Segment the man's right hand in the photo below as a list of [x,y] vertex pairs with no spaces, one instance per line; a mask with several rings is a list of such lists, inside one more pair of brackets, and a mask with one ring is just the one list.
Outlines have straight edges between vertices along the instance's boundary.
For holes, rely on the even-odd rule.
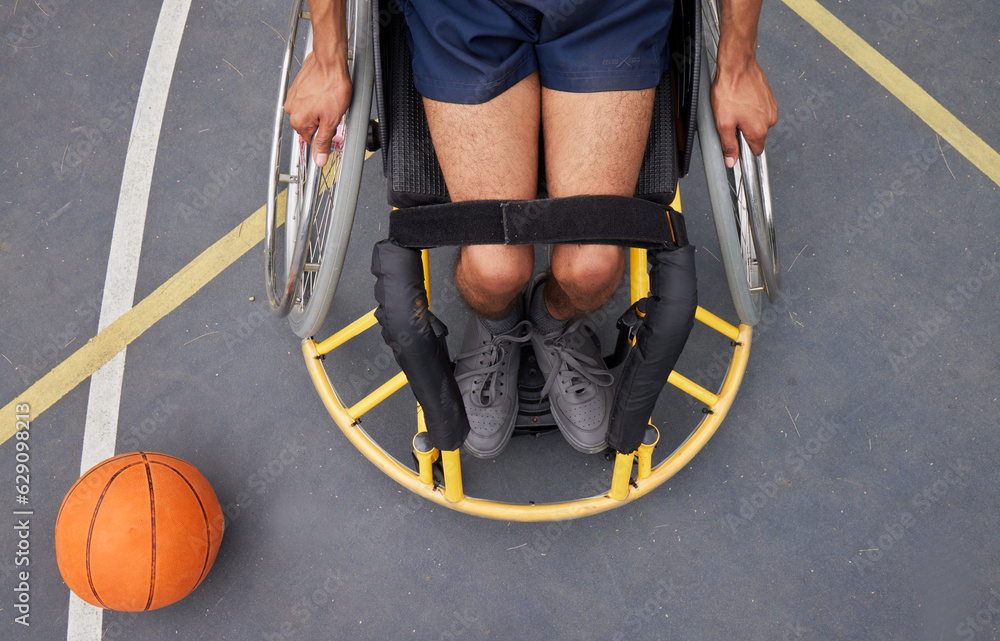
[[307,141],[312,141],[314,158],[317,165],[322,167],[326,164],[336,129],[351,100],[352,86],[346,63],[322,64],[315,53],[310,53],[306,58],[287,95],[283,110],[290,115],[290,125]]

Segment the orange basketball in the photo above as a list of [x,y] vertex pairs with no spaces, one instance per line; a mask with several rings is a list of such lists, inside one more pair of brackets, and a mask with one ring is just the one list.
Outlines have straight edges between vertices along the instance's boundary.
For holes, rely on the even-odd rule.
[[84,474],[69,491],[61,506],[56,522],[55,543],[58,567],[68,587],[86,602],[99,607],[124,611],[143,611],[170,605],[192,592],[206,576],[214,561],[223,535],[224,519],[221,507],[211,485],[197,469],[181,459],[159,453],[137,452],[117,456],[103,461]]

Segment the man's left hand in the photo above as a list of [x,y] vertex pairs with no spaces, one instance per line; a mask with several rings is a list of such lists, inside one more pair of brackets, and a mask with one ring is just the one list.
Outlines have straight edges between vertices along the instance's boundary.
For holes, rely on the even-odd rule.
[[754,154],[759,155],[763,152],[768,129],[778,122],[778,108],[776,100],[759,63],[752,58],[739,65],[720,65],[711,90],[711,99],[726,164],[731,169],[735,164],[739,154],[737,130],[741,131]]

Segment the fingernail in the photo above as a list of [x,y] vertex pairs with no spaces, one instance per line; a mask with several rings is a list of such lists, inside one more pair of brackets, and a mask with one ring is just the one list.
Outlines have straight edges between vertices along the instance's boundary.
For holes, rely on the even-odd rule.
[[328,158],[328,154],[324,153],[318,153],[316,156],[316,162],[317,166],[323,167],[326,163]]
[[736,162],[736,158],[727,156],[726,158],[725,156],[725,163],[727,167],[727,168],[731,169],[735,166]]

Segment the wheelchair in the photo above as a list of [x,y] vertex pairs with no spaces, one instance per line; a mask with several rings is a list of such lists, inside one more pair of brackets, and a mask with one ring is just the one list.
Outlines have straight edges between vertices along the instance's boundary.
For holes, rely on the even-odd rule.
[[[696,134],[701,147],[713,216],[729,289],[741,325],[733,325],[698,306],[693,318],[728,340],[733,352],[723,381],[714,392],[671,370],[666,381],[704,406],[702,419],[680,444],[654,465],[653,452],[661,436],[650,420],[634,450],[614,452],[610,488],[587,497],[565,501],[519,503],[465,495],[459,450],[436,447],[422,405],[416,406],[416,434],[411,441],[413,469],[384,449],[360,419],[409,382],[402,371],[356,402],[345,404],[325,368],[324,357],[379,323],[374,309],[320,342],[313,338],[325,319],[340,278],[352,226],[365,154],[381,150],[391,206],[417,208],[448,202],[447,189],[434,155],[420,97],[412,86],[401,13],[395,3],[348,0],[348,58],[354,89],[351,105],[340,123],[326,167],[315,167],[310,144],[291,129],[282,108],[293,74],[312,47],[309,13],[301,0],[295,0],[289,24],[275,114],[269,172],[265,253],[265,278],[272,311],[286,317],[301,342],[306,367],[326,408],[347,438],[378,468],[412,492],[446,507],[483,517],[524,521],[564,520],[608,510],[644,496],[682,469],[712,436],[725,417],[740,386],[764,295],[774,302],[780,294],[780,273],[766,156],[755,157],[740,134],[740,160],[733,169],[726,169],[709,99],[698,101],[699,87],[709,87],[714,73],[720,21],[718,0],[677,0],[670,37],[672,62],[656,90],[653,123],[636,194],[666,211],[671,237],[680,232],[670,214],[681,210],[677,182],[689,169]],[[640,247],[629,249],[631,306],[619,322],[620,335],[613,363],[637,341],[632,321],[644,317],[643,302],[651,290],[647,250]],[[430,270],[427,248],[420,252],[425,305],[430,309]],[[379,119],[370,118],[374,94]],[[543,406],[531,420],[546,416]]]

